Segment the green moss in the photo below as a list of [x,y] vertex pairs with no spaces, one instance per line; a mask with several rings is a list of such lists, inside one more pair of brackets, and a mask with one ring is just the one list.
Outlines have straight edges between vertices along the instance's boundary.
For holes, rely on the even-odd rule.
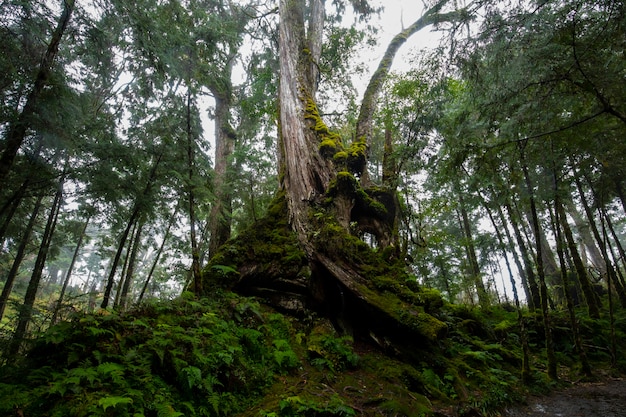
[[320,153],[326,158],[331,157],[336,154],[337,148],[337,143],[333,140],[329,138],[326,138],[320,143],[319,148]]
[[343,151],[343,146],[341,136],[333,131],[326,125],[321,116],[315,102],[312,98],[307,98],[305,105],[305,110],[304,119],[311,121],[311,128],[317,135],[320,141],[319,150],[322,156],[326,158],[333,158],[338,153]]
[[349,147],[346,151],[347,155],[347,159],[346,162],[349,170],[357,175],[361,175],[366,166],[367,154],[367,146],[366,139],[364,136],[352,142]]
[[203,271],[204,288],[208,291],[212,291],[216,288],[232,288],[239,279],[239,270],[249,265],[260,266],[259,274],[265,273],[269,276],[275,276],[279,273],[284,276],[296,276],[301,273],[306,262],[306,256],[299,243],[295,234],[291,229],[287,221],[287,205],[284,192],[280,192],[274,199],[269,207],[265,217],[257,221],[235,238],[227,242],[211,259]]

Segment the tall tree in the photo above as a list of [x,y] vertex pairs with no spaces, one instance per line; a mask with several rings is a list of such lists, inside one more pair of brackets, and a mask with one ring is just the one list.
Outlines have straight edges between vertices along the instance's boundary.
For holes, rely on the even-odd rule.
[[64,172],[58,183],[57,191],[49,211],[48,217],[30,280],[25,294],[23,303],[21,307],[16,328],[6,353],[7,359],[13,359],[18,354],[23,343],[26,337],[28,325],[32,316],[37,293],[42,276],[44,267],[50,248],[50,243],[56,227],[59,213],[62,205],[63,190],[65,178]]
[[[386,274],[403,282],[410,282],[403,260],[398,258],[394,238],[397,234],[397,205],[396,190],[373,186],[367,172],[367,132],[348,143],[325,123],[316,99],[319,83],[319,65],[323,42],[324,1],[282,0],[279,4],[279,62],[280,66],[278,159],[280,190],[265,219],[261,220],[214,256],[203,278],[213,285],[221,283],[246,291],[266,294],[270,300],[283,308],[299,310],[313,303],[335,312],[334,316],[341,319],[338,325],[349,331],[383,334],[399,341],[411,334],[426,341],[433,341],[440,337],[445,327],[436,319],[424,311],[424,305],[419,303],[412,307],[404,302],[398,287],[386,293],[390,303],[381,303],[376,297],[376,282]],[[415,26],[433,22],[444,2],[440,2],[434,9],[426,11]],[[380,83],[387,75],[393,53],[370,83]],[[363,100],[376,104],[379,91],[377,87]],[[376,250],[358,237],[371,235]],[[408,298],[412,290],[419,291],[413,284],[402,290]],[[224,263],[235,263],[236,272],[223,269]],[[372,112],[372,107],[361,106],[362,113]],[[404,313],[390,306],[405,306]],[[370,6],[361,1],[353,5]],[[333,303],[332,299],[344,301]],[[239,254],[234,258],[228,254]]]
[[68,25],[74,9],[75,0],[62,0],[63,5],[62,12],[58,20],[57,25],[52,34],[46,52],[42,58],[41,63],[23,108],[15,122],[11,123],[7,131],[4,143],[4,149],[0,158],[0,182],[4,182],[13,164],[13,162],[25,138],[32,121],[30,120],[36,112],[42,94],[49,83],[53,68],[54,62],[58,53],[60,44]]

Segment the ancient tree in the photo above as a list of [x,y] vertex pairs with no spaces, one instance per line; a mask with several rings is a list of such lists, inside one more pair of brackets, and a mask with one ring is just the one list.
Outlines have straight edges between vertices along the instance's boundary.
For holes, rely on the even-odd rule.
[[[311,309],[329,315],[338,327],[347,332],[370,337],[379,342],[400,347],[403,341],[433,341],[445,334],[445,325],[428,313],[442,302],[439,296],[425,292],[416,285],[415,279],[407,274],[403,258],[397,245],[398,197],[392,184],[373,184],[367,173],[368,145],[371,137],[373,114],[382,83],[387,75],[396,52],[408,37],[428,25],[452,15],[441,15],[442,1],[430,9],[416,22],[393,39],[367,88],[353,138],[347,142],[325,124],[316,101],[324,22],[324,1],[285,0],[280,2],[279,49],[280,78],[279,95],[279,135],[278,142],[280,189],[266,216],[237,238],[223,245],[204,271],[204,291],[209,294],[216,285],[227,286],[243,293],[259,295],[275,306],[296,313]],[[374,244],[367,244],[362,238],[366,234]]]

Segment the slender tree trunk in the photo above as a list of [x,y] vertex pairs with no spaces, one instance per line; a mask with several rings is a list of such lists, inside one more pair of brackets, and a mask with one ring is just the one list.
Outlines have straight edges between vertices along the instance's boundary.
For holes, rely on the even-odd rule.
[[[577,171],[574,180],[589,224],[604,260],[604,265],[602,270],[606,272],[607,282],[611,276],[616,277],[615,272],[611,263],[604,240],[599,231],[596,225],[593,212],[588,202],[585,194],[583,188],[579,173]],[[622,290],[620,293],[620,301],[624,306],[626,302],[626,295],[622,286]],[[595,196],[595,192],[592,188],[592,191]],[[619,284],[618,282],[618,287],[621,287]]]
[[558,210],[562,205],[559,197],[558,184],[558,178],[554,170],[555,198],[554,204],[555,206],[555,217],[554,226],[556,234],[557,246],[557,253],[559,260],[561,272],[561,278],[565,289],[564,294],[568,311],[574,342],[580,359],[582,370],[587,377],[591,377],[592,373],[590,365],[583,345],[578,322],[576,315],[572,298],[570,291],[570,285],[564,252],[565,245],[561,230],[561,223],[567,219],[560,218],[565,210]]
[[[556,262],[555,256],[548,242],[544,228],[540,227],[539,232],[540,233],[542,262],[544,270],[543,273],[547,283],[552,286],[561,286],[559,269]],[[529,210],[525,212],[528,222],[532,226],[532,214]]]
[[462,226],[465,237],[465,242],[470,268],[470,273],[478,296],[479,304],[483,307],[488,307],[490,303],[489,297],[483,282],[481,273],[477,258],[470,222],[462,192],[456,186],[459,199],[459,208],[462,220]]
[[[606,225],[610,232],[613,239],[614,243],[618,250],[619,256],[619,260],[620,258],[622,263],[626,268],[626,253],[623,246],[620,241],[619,237],[617,235],[612,223],[610,216],[606,216],[605,219]],[[615,259],[615,265],[619,272],[622,269],[618,267],[618,259]],[[626,287],[626,282],[624,282],[623,277],[620,275],[622,279],[622,286]]]
[[532,298],[527,278],[526,271],[523,266],[519,256],[515,247],[515,244],[509,230],[501,205],[497,205],[497,209],[501,224],[506,238],[507,246],[506,246],[513,257],[519,275],[526,299],[529,303]]
[[[611,344],[610,348],[612,359],[612,365],[615,366],[617,359],[617,350],[616,333],[615,324],[614,305],[611,286],[612,286],[611,277],[610,275],[607,276],[608,282],[608,296],[609,310],[610,332],[610,336]],[[605,211],[604,204],[599,204],[598,207],[600,214],[602,229],[602,235],[603,237],[602,244],[603,249],[606,253],[606,243],[608,239],[607,233],[604,220],[607,216]],[[608,256],[606,259],[607,265],[607,270],[610,268]],[[599,201],[599,203],[603,203],[603,201]]]
[[[607,273],[606,272],[604,260],[601,252],[597,244],[597,240],[594,240],[591,230],[592,226],[589,222],[585,222],[583,218],[571,200],[567,200],[566,203],[567,213],[571,216],[578,231],[579,236],[582,240],[584,247],[590,255],[593,266],[599,270],[601,274]],[[593,227],[595,227],[594,223]]]
[[43,234],[41,243],[31,278],[29,282],[19,316],[15,332],[9,346],[6,356],[10,359],[14,358],[18,354],[26,335],[28,325],[32,317],[33,309],[39,285],[48,253],[62,203],[63,188],[65,173],[64,173],[59,183]]
[[527,279],[528,277],[528,286],[530,291],[531,297],[527,300],[529,305],[529,310],[534,310],[540,308],[541,300],[539,289],[531,260],[531,255],[524,241],[524,238],[518,224],[515,220],[513,209],[507,201],[505,208],[506,207],[510,222],[513,228],[516,238],[518,247],[520,251],[525,268]]
[[121,236],[116,253],[111,266],[111,269],[106,282],[107,282],[101,305],[102,310],[103,309],[107,308],[110,300],[111,293],[115,280],[115,274],[127,239],[131,229],[137,220],[140,213],[141,205],[139,200],[148,196],[155,180],[158,166],[163,156],[163,150],[161,150],[152,168],[144,189],[142,194],[135,203],[129,220],[127,226]]
[[451,303],[455,301],[451,290],[449,276],[448,278],[448,273],[438,248],[436,250],[436,256],[437,256],[435,264],[437,264],[439,268],[442,277],[444,281],[444,286],[448,295],[449,300]]
[[156,268],[158,264],[159,260],[169,236],[171,228],[175,220],[175,212],[171,217],[166,230],[162,241],[156,254],[151,268],[145,281],[137,301],[137,304],[141,303],[144,297],[146,291]]
[[624,276],[621,269],[618,266],[619,260],[611,243],[610,240],[607,240],[607,249],[610,253],[612,259],[611,268],[613,272],[612,276],[615,283],[615,287],[617,292],[618,297],[623,308],[626,308],[626,294],[624,280]]
[[[490,208],[485,202],[484,207],[487,212],[496,233],[497,238],[500,245],[509,277],[517,313],[518,324],[520,327],[520,339],[522,346],[522,363],[521,378],[523,383],[527,385],[531,382],[530,349],[528,342],[528,336],[519,298],[515,277],[509,261],[507,250],[507,245]],[[508,237],[508,242],[512,242],[510,234],[504,220],[503,214],[500,205],[498,208],[502,222],[502,227]],[[520,273],[524,272],[518,259],[517,266]]]
[[126,274],[128,266],[130,256],[130,252],[133,245],[135,233],[137,229],[137,221],[135,221],[129,234],[128,243],[122,243],[123,247],[126,247],[126,251],[120,273],[120,277],[117,283],[115,291],[115,296],[113,302],[113,308],[115,309],[119,308],[120,303],[120,299],[123,287],[127,276]]
[[0,212],[0,218],[2,218],[2,222],[0,225],[0,247],[3,247],[4,238],[7,230],[25,194],[27,187],[30,182],[30,176],[29,179],[25,180],[18,190],[16,192],[5,204]]
[[188,173],[188,210],[190,226],[190,234],[192,263],[191,268],[195,286],[194,290],[196,294],[202,294],[202,283],[199,258],[200,258],[196,235],[195,194],[195,178],[194,171],[195,161],[194,148],[195,144],[194,135],[194,131],[192,121],[192,95],[189,87],[187,95],[186,122],[187,155]]
[[51,322],[52,326],[56,323],[58,315],[62,305],[65,293],[71,277],[73,270],[75,264],[79,254],[86,232],[91,216],[89,215],[86,219],[84,223],[76,245],[74,253],[67,271],[65,276],[60,294],[55,307]]
[[536,258],[539,281],[539,285],[541,300],[541,306],[546,342],[546,353],[548,365],[548,377],[553,380],[558,380],[557,369],[557,364],[552,333],[550,317],[548,309],[548,294],[544,272],[542,244],[542,236],[534,197],[533,188],[524,155],[524,145],[520,144],[520,160],[530,204],[530,211],[537,252]]
[[556,208],[570,253],[576,270],[577,276],[587,303],[589,315],[594,318],[599,318],[600,313],[599,312],[597,295],[594,291],[581,258],[578,251],[577,246],[570,227],[567,221],[564,208],[559,200],[557,207]]
[[121,290],[120,301],[119,306],[121,310],[125,310],[128,304],[128,295],[131,285],[133,278],[135,268],[136,260],[139,249],[141,245],[141,235],[144,223],[139,219],[136,231],[129,257],[125,280]]
[[58,53],[60,43],[71,17],[74,7],[74,0],[63,0],[63,10],[41,62],[35,81],[24,106],[16,121],[9,126],[4,144],[4,150],[0,158],[0,183],[6,183],[6,178],[13,164],[13,162],[26,136],[27,131],[31,123],[31,118],[35,113],[42,93],[49,83],[53,65]]
[[0,299],[0,321],[4,315],[9,298],[11,292],[16,278],[18,274],[20,266],[25,254],[26,248],[28,244],[40,210],[44,196],[43,192],[37,199],[27,225],[23,232],[23,236],[17,249],[16,255],[4,285]]

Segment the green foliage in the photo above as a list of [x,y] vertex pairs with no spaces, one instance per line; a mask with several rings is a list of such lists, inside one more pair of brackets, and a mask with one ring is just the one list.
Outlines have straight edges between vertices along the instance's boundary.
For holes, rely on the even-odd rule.
[[296,236],[287,223],[287,205],[285,200],[284,191],[276,195],[268,208],[266,216],[253,224],[236,238],[232,239],[222,246],[217,254],[213,257],[203,271],[204,288],[208,290],[216,287],[229,288],[236,283],[239,276],[237,269],[252,263],[260,267],[259,273],[272,277],[276,274],[287,275],[292,274],[296,275],[305,273],[303,268],[306,257],[300,246]]
[[281,417],[316,416],[325,416],[350,417],[356,415],[356,411],[345,405],[339,397],[336,395],[331,398],[329,402],[324,404],[315,401],[304,399],[298,396],[294,396],[286,398],[280,401],[279,407],[280,411],[277,415]]
[[307,345],[308,356],[311,364],[321,370],[327,370],[333,373],[340,372],[349,369],[353,369],[358,365],[359,357],[352,349],[353,339],[348,336],[338,336],[332,328],[326,323],[317,326],[312,330],[308,338]]
[[[25,365],[32,371],[21,373],[6,367],[5,378],[14,378],[15,384],[0,384],[0,413],[9,413],[14,405],[20,407],[29,415],[39,415],[45,411],[53,415],[112,415],[128,415],[152,413],[165,416],[207,416],[230,415],[245,408],[254,397],[272,382],[274,373],[283,374],[300,363],[283,331],[289,327],[281,316],[269,316],[253,301],[225,294],[210,300],[180,300],[175,302],[147,304],[129,314],[86,315],[70,323],[63,323],[50,329],[37,343]],[[276,324],[269,327],[266,322]]]

